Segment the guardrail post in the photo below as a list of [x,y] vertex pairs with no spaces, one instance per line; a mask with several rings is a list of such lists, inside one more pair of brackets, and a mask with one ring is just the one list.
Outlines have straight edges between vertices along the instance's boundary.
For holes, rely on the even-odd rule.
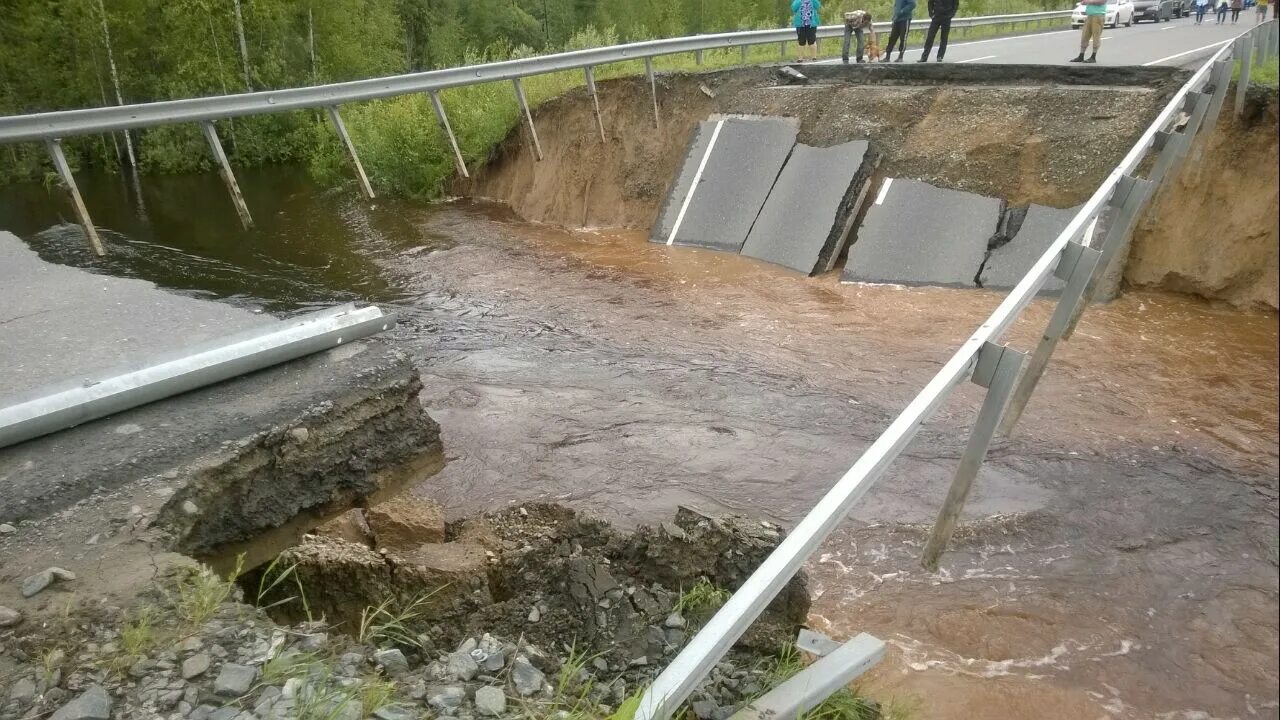
[[779,43],[780,57],[782,60],[786,60],[787,56],[787,50],[788,44],[785,40]]
[[1158,184],[1170,173],[1175,171],[1190,148],[1208,112],[1213,100],[1211,95],[1204,93],[1188,93],[1188,99],[1194,98],[1194,103],[1188,122],[1181,132],[1162,133],[1156,137],[1164,139],[1159,149],[1160,153],[1148,174],[1149,178],[1153,183]]
[[1069,323],[1097,266],[1101,253],[1073,241],[1065,246],[1055,274],[1066,281],[1066,285],[1037,347],[1013,394],[1006,412],[1000,424],[1000,433],[1009,438],[1047,366],[1050,359]]
[[988,342],[980,349],[971,381],[988,389],[945,501],[940,511],[921,559],[923,567],[932,572],[937,572],[939,559],[949,543],[974,481],[977,477],[1016,382],[1026,354],[1007,347]]
[[1240,38],[1238,46],[1239,51],[1240,71],[1236,89],[1234,111],[1237,118],[1243,114],[1250,78],[1253,57],[1253,34],[1249,33]]
[[205,121],[201,123],[201,127],[215,160],[219,167],[219,172],[230,194],[234,206],[238,214],[243,228],[249,231],[253,226],[253,221],[217,134],[213,121]]
[[46,145],[55,169],[70,193],[76,215],[86,233],[89,244],[94,253],[99,256],[106,256],[106,251],[88,213],[64,154],[60,139],[55,139],[46,140]]
[[748,46],[744,44],[740,46],[740,64],[744,65],[748,64]]
[[333,124],[353,163],[363,194],[369,199],[374,199],[375,195],[360,161],[354,145],[341,118],[337,106],[329,106],[327,110]]
[[[1280,56],[1280,22],[1273,19],[1270,23],[1269,39],[1270,51],[1271,57],[1275,57]],[[1274,13],[1274,8],[1272,12]]]
[[587,66],[584,70],[587,91],[592,101],[594,114],[602,143],[606,143],[607,141],[600,108],[595,80],[593,67]]
[[645,57],[644,61],[646,78],[650,86],[655,129],[660,129],[660,121],[657,97],[656,92],[656,81],[652,59],[651,57]]
[[699,66],[703,64],[703,49],[699,49],[695,51],[695,64]]
[[1254,44],[1255,50],[1254,61],[1254,65],[1261,67],[1269,57],[1270,45],[1270,35],[1271,33],[1270,22],[1266,26],[1258,27],[1251,31],[1251,35],[1255,37]]
[[1113,211],[1113,217],[1108,218],[1108,226],[1100,247],[1100,255],[1097,269],[1087,284],[1082,302],[1077,305],[1063,334],[1063,339],[1070,339],[1085,309],[1100,296],[1109,299],[1118,288],[1123,270],[1123,262],[1117,265],[1116,258],[1129,241],[1142,209],[1152,194],[1156,185],[1153,181],[1126,175],[1119,180],[1109,204]]
[[454,157],[456,169],[463,178],[470,177],[454,133],[437,91],[429,91],[428,94],[438,121],[449,141]]
[[520,78],[513,78],[513,84],[519,105],[525,116],[531,135],[535,153],[535,157],[539,162],[544,158],[531,113]]
[[1231,68],[1235,62],[1229,58],[1223,58],[1213,65],[1210,75],[1213,80],[1213,100],[1208,107],[1208,112],[1204,117],[1203,127],[1209,129],[1217,128],[1217,116],[1222,110],[1222,104],[1226,99],[1226,89],[1231,83]]

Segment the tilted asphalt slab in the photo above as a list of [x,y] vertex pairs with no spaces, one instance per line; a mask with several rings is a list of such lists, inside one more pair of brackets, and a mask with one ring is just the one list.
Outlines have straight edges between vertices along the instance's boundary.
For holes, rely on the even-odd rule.
[[869,173],[866,167],[869,144],[865,141],[854,141],[831,147],[819,148],[797,143],[772,189],[742,248],[741,254],[810,274],[814,273],[820,262],[838,250],[850,213],[856,212],[855,206],[858,194]]
[[[785,118],[760,118],[728,117],[700,124],[697,137],[690,143],[690,154],[673,186],[653,236],[656,242],[701,247],[736,253],[740,251],[796,140],[799,122]],[[703,171],[695,182],[699,167]]]
[[[990,252],[980,274],[980,283],[984,288],[1001,289],[1010,289],[1016,285],[1053,242],[1081,208],[1059,209],[1033,204],[1027,211],[1021,226],[1007,243]],[[1040,291],[1040,295],[1055,295],[1061,292],[1066,283],[1052,274],[1045,282]]]
[[850,250],[841,282],[855,282],[972,287],[986,254],[989,242],[998,230],[1002,204],[1000,200],[970,193],[940,188],[919,181],[887,178],[883,182]]

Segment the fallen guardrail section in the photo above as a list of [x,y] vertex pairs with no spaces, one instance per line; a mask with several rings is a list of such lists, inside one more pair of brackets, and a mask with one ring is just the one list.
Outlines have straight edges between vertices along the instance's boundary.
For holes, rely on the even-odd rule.
[[[338,109],[341,103],[372,100],[427,92],[441,128],[450,143],[457,172],[465,178],[470,176],[439,94],[444,89],[510,80],[539,161],[543,155],[521,78],[563,71],[582,69],[602,141],[605,137],[595,81],[596,66],[642,59],[651,92],[655,127],[661,127],[653,62],[654,57],[693,52],[701,65],[703,52],[738,47],[745,65],[748,47],[778,43],[781,59],[795,36],[792,28],[678,37],[545,55],[536,57],[324,85],[199,98],[0,117],[0,143],[43,142],[62,181],[71,196],[73,207],[94,252],[102,256],[106,252],[86,209],[60,144],[63,137],[186,123],[199,123],[244,228],[254,225],[213,123],[230,118],[323,107],[350,159],[363,194],[371,200],[375,195]],[[1035,23],[1069,18],[1071,10],[954,18],[952,28],[961,30],[983,26]],[[818,39],[843,37],[843,24],[819,27]],[[877,23],[876,30],[888,30],[891,23]]]
[[[986,321],[980,325],[913,400],[671,662],[641,697],[635,720],[666,720],[680,707],[726,653],[911,441],[918,429],[965,379],[988,389],[951,485],[922,555],[924,568],[936,570],[996,431],[1010,436],[1060,340],[1069,338],[1113,258],[1128,241],[1141,210],[1163,180],[1172,174],[1186,157],[1198,132],[1215,127],[1237,62],[1242,64],[1234,107],[1241,112],[1250,66],[1277,56],[1280,37],[1275,20],[1254,27],[1217,51],[1176,93],[1119,164]],[[820,659],[734,716],[738,720],[790,720],[812,708],[884,656],[884,643],[863,633],[843,645],[802,633],[797,644]],[[1032,356],[999,343],[1001,338],[1052,274],[1066,282],[1053,313]],[[1145,179],[1135,174],[1151,151],[1156,154]]]

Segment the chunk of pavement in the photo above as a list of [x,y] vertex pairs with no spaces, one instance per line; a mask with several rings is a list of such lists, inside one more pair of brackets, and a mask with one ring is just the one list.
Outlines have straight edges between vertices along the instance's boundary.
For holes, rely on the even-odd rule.
[[109,720],[111,716],[112,701],[106,690],[101,685],[92,685],[80,695],[57,710],[52,716],[51,720]]
[[316,528],[314,534],[340,539],[349,542],[369,546],[373,545],[373,537],[360,508],[354,508],[332,519]]
[[545,678],[544,674],[532,665],[526,657],[518,656],[511,666],[511,681],[516,691],[520,696],[526,697],[541,691]]
[[409,663],[401,650],[392,648],[375,651],[373,655],[373,661],[389,675],[394,677],[405,673],[409,671]]
[[459,652],[455,652],[448,655],[446,662],[446,671],[455,678],[460,680],[467,681],[472,680],[479,672],[480,668],[476,660],[470,653]]
[[209,669],[211,662],[210,656],[204,653],[199,653],[192,656],[183,661],[181,668],[181,672],[183,679],[190,680],[205,673]]
[[651,234],[653,242],[702,247],[736,253],[740,250],[795,142],[799,125],[794,118],[773,118],[729,117],[703,121],[695,131],[684,164],[674,180]]
[[874,163],[867,141],[858,140],[824,148],[796,144],[774,185],[742,248],[741,254],[792,269],[808,275],[829,269],[831,261],[838,257],[850,233]]
[[364,511],[364,517],[379,547],[407,549],[426,543],[443,543],[445,538],[445,525],[443,511],[440,505],[430,500],[407,495],[390,499]]
[[[989,252],[978,281],[981,287],[995,289],[1012,289],[1056,239],[1079,211],[1080,207],[1061,209],[1033,204],[1028,209],[1020,225],[1005,244]],[[1058,295],[1064,288],[1066,283],[1051,273],[1040,289],[1040,295]]]
[[781,66],[776,72],[779,80],[789,85],[804,84],[808,84],[809,80],[806,76],[794,68],[787,66]]
[[972,193],[940,188],[915,180],[886,178],[864,218],[842,274],[841,282],[860,282],[961,287],[973,287],[990,241],[997,233],[1001,212],[1001,201]]
[[214,693],[219,696],[228,698],[241,696],[249,691],[257,677],[257,670],[253,667],[232,663],[225,663],[222,667],[214,682]]
[[474,701],[477,712],[481,715],[492,717],[500,716],[505,712],[507,703],[506,695],[501,688],[493,686],[486,686],[476,690]]
[[19,611],[4,606],[0,606],[0,628],[12,627],[17,625],[22,621],[23,617]]
[[50,567],[27,578],[22,582],[21,591],[24,598],[29,598],[41,592],[51,585],[55,580],[62,581],[73,581],[76,577],[74,573],[59,567]]

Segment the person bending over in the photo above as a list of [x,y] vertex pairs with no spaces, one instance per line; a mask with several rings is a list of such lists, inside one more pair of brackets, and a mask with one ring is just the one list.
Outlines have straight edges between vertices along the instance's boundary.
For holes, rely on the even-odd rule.
[[[1069,62],[1096,63],[1097,52],[1100,47],[1106,13],[1106,0],[1084,0],[1085,10],[1085,19],[1082,29],[1079,55]],[[1092,53],[1086,60],[1085,51],[1092,42]]]
[[[844,33],[842,47],[842,60],[845,65],[849,63],[851,39],[856,36],[856,63],[863,63],[866,46],[866,34],[870,35],[871,43],[874,48],[876,41],[872,18],[869,12],[862,10],[851,10],[843,13],[844,27]],[[871,60],[876,60],[873,54]]]

